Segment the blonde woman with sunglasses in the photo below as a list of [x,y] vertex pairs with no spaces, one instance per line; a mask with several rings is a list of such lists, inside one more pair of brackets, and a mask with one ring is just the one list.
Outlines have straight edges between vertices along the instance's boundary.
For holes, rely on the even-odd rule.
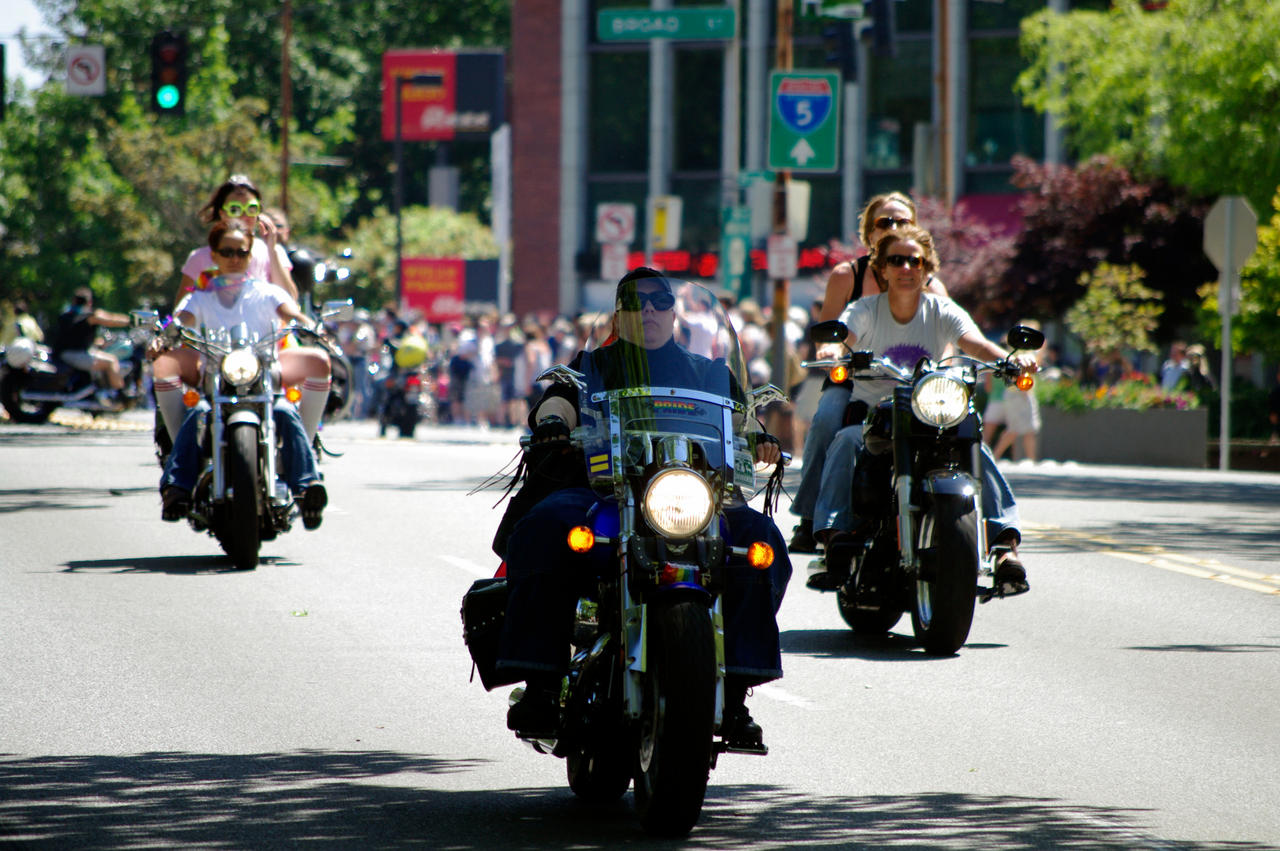
[[[270,216],[263,215],[263,205],[260,192],[247,176],[238,174],[230,177],[214,192],[209,201],[199,212],[201,220],[209,225],[219,222],[237,222],[243,230],[255,236],[248,272],[252,278],[269,282],[281,287],[296,301],[299,295],[291,275],[292,263],[289,259],[276,225]],[[201,246],[191,252],[183,266],[179,300],[194,289],[200,274],[216,266],[208,246]]]

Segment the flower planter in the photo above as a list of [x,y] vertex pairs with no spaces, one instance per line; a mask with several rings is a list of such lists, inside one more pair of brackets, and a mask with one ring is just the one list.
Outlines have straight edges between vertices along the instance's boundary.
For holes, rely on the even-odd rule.
[[1062,461],[1072,460],[1084,463],[1203,468],[1207,466],[1208,410],[1204,408],[1184,410],[1154,408],[1145,410],[1103,409],[1068,411],[1050,407],[1041,407],[1042,427],[1039,442],[1040,458]]

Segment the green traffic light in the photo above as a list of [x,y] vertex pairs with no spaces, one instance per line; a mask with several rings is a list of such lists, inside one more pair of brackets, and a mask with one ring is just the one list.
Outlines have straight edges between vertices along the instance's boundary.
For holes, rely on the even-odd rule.
[[158,105],[163,109],[172,109],[178,105],[180,98],[180,93],[178,87],[171,84],[160,86],[156,93],[156,100]]

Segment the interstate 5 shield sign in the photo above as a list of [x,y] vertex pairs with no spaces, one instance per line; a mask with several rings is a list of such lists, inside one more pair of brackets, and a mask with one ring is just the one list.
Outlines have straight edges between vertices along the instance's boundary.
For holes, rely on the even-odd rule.
[[770,169],[786,169],[798,171],[825,172],[835,171],[838,163],[840,112],[840,75],[835,72],[809,71],[775,72],[771,76],[771,111],[768,165]]

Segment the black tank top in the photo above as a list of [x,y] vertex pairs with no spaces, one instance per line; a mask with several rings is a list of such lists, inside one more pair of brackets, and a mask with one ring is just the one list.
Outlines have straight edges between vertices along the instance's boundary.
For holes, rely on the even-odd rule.
[[95,328],[89,321],[91,314],[85,311],[73,309],[63,313],[59,317],[51,348],[55,352],[87,350],[91,347],[95,336]]

